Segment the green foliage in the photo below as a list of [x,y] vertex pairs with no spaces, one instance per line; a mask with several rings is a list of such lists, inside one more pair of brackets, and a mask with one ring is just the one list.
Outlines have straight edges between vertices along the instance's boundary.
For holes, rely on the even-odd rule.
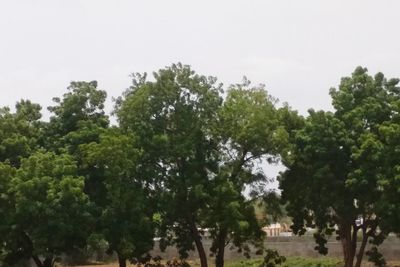
[[[108,120],[103,111],[105,96],[105,92],[96,89],[96,82],[72,82],[68,93],[61,99],[54,99],[57,105],[49,108],[54,114],[49,123],[39,121],[41,117],[40,106],[32,103],[28,100],[22,100],[16,104],[16,112],[12,114],[8,108],[3,108],[0,113],[0,161],[5,162],[2,166],[10,164],[18,169],[12,174],[2,174],[1,198],[1,209],[7,219],[2,220],[0,230],[7,229],[1,238],[1,250],[4,255],[4,261],[11,264],[22,258],[32,256],[38,265],[43,264],[48,266],[54,263],[53,257],[76,247],[82,247],[89,232],[89,224],[93,210],[86,194],[82,191],[91,188],[81,175],[92,177],[96,175],[80,167],[81,156],[77,154],[77,149],[80,144],[97,140],[101,128],[107,127]],[[58,155],[47,153],[43,150],[36,152],[40,147],[56,152]],[[37,256],[45,257],[43,263]]]
[[168,260],[165,264],[163,263],[162,262],[160,257],[155,257],[152,261],[148,262],[143,265],[145,267],[189,267],[191,266],[187,261],[180,259],[182,260],[179,260],[175,258],[171,260]]
[[107,95],[105,91],[97,89],[97,81],[86,82],[80,81],[78,82],[72,82],[68,88],[68,92],[64,94],[62,98],[53,98],[55,105],[47,108],[54,114],[50,118],[50,122],[44,125],[40,141],[42,146],[46,149],[58,153],[68,153],[73,155],[78,165],[78,173],[85,177],[85,191],[89,196],[91,200],[97,204],[103,204],[104,200],[102,196],[106,191],[102,183],[104,178],[102,172],[92,166],[82,166],[83,157],[80,153],[79,146],[93,142],[99,142],[99,135],[109,126],[109,120],[104,111],[104,103]]
[[[222,244],[217,244],[221,234],[226,233],[226,239],[230,239],[235,246],[244,251],[245,256],[249,256],[247,242],[253,242],[255,246],[262,247],[262,234],[260,222],[255,216],[254,201],[246,199],[242,193],[246,186],[251,186],[259,184],[265,185],[269,180],[265,173],[259,168],[259,164],[267,162],[272,163],[277,162],[287,146],[289,138],[285,123],[282,118],[295,114],[285,105],[285,113],[275,107],[276,100],[269,96],[263,85],[251,87],[249,81],[244,79],[243,83],[231,86],[229,90],[218,115],[218,124],[215,128],[219,157],[218,162],[219,168],[214,179],[210,181],[212,188],[209,206],[206,211],[207,227],[211,229],[211,234],[215,237],[210,251],[217,252],[222,249]],[[263,187],[260,194],[266,194]],[[256,198],[257,194],[251,195]],[[272,199],[265,196],[265,199]],[[217,228],[212,227],[216,224]]]
[[376,264],[374,265],[380,267],[388,266],[386,265],[386,261],[383,257],[383,256],[378,250],[376,246],[373,246],[370,250],[366,252],[367,257],[368,255],[368,260]]
[[52,100],[58,105],[47,108],[56,116],[51,118],[51,122],[53,122],[58,130],[66,134],[77,130],[78,124],[81,121],[90,121],[104,127],[109,123],[105,116],[104,111],[104,102],[106,98],[106,91],[98,90],[96,81],[91,82],[72,82],[68,88],[69,92],[63,95],[62,99],[56,97]]
[[[261,253],[263,244],[262,222],[256,215],[256,204],[261,200],[273,219],[285,214],[276,194],[265,190],[265,185],[270,180],[261,168],[263,164],[283,162],[288,169],[279,176],[284,206],[292,217],[294,233],[304,234],[307,226],[315,228],[316,249],[323,254],[327,253],[327,239],[335,233],[344,245],[346,266],[352,266],[358,232],[362,244],[373,243],[368,255],[379,267],[385,263],[377,248],[391,231],[400,232],[399,180],[400,134],[400,90],[397,79],[387,80],[380,72],[372,78],[364,68],[357,68],[351,77],[343,78],[338,89],[331,89],[334,112],[310,111],[306,120],[285,104],[278,109],[276,99],[270,96],[263,85],[252,86],[246,78],[242,83],[229,86],[225,92],[215,78],[196,74],[189,66],[175,64],[152,74],[154,79],[148,80],[147,75],[134,74],[131,88],[116,100],[115,112],[119,125],[109,128],[109,119],[103,110],[107,92],[97,89],[97,82],[72,82],[62,97],[53,99],[56,104],[48,109],[53,113],[49,122],[41,121],[40,106],[27,100],[18,101],[14,114],[8,107],[0,109],[0,213],[5,215],[0,224],[0,260],[12,264],[18,259],[32,257],[39,267],[51,266],[60,254],[81,248],[104,249],[118,254],[120,262],[147,262],[155,235],[161,237],[161,248],[175,243],[183,259],[195,245],[204,265],[208,263],[202,241],[206,235],[212,239],[211,251],[216,257],[216,267],[223,267],[225,246],[231,245],[249,257],[250,245],[255,245]],[[263,266],[281,263],[286,267],[292,259],[282,263],[282,258],[270,251]],[[328,263],[299,259],[296,266],[333,266]],[[186,261],[170,261],[169,266],[185,266]],[[249,198],[242,195],[246,188],[253,188]]]
[[0,213],[2,217],[0,225],[0,262],[10,263],[14,262],[14,256],[10,256],[10,250],[12,249],[9,243],[9,238],[13,236],[10,233],[10,228],[13,224],[13,217],[12,217],[14,205],[14,200],[9,192],[12,184],[11,182],[13,177],[15,176],[16,169],[11,166],[7,163],[0,163]]
[[39,120],[41,116],[40,112],[41,108],[38,104],[34,104],[27,100],[22,100],[16,104],[16,113],[11,113],[9,107],[0,108],[0,161],[8,160],[13,166],[19,166],[21,158],[29,156],[37,147],[37,142],[40,132],[40,124]]
[[237,247],[247,253],[248,247],[244,242],[256,240],[261,245],[262,230],[255,216],[253,202],[246,199],[242,193],[246,186],[267,180],[266,175],[256,169],[257,161],[266,160],[274,163],[278,158],[279,154],[286,146],[289,136],[280,118],[286,118],[288,122],[292,113],[288,107],[280,113],[275,107],[275,100],[267,94],[263,86],[251,88],[247,79],[241,84],[230,86],[225,101],[222,100],[222,91],[215,78],[198,75],[187,66],[177,64],[154,73],[154,82],[147,81],[147,75],[135,75],[133,85],[117,103],[116,111],[121,127],[124,131],[133,131],[137,139],[137,143],[143,152],[140,165],[140,172],[154,181],[159,193],[161,223],[159,233],[163,238],[161,245],[174,243],[179,247],[181,256],[185,257],[195,242],[198,250],[202,249],[201,241],[202,229],[207,228],[213,241],[211,252],[222,255],[228,239]]
[[104,111],[104,103],[106,99],[106,92],[98,89],[96,81],[86,82],[80,81],[78,82],[71,82],[67,92],[60,98],[53,98],[55,105],[48,108],[52,113],[49,123],[45,124],[41,141],[46,149],[58,153],[67,153],[73,156],[78,165],[78,174],[85,178],[85,193],[87,193],[90,199],[97,207],[93,215],[97,218],[101,213],[101,206],[107,202],[104,196],[106,192],[104,181],[104,170],[89,164],[84,164],[84,156],[79,146],[91,143],[98,143],[100,140],[100,136],[108,127],[109,122],[108,117]]
[[[399,187],[396,178],[397,164],[394,159],[397,155],[397,144],[392,134],[399,124],[398,107],[400,102],[398,80],[386,80],[380,72],[374,78],[368,75],[367,70],[359,67],[354,72],[352,76],[343,78],[338,90],[332,88],[331,93],[335,113],[311,110],[302,130],[296,132],[290,153],[284,162],[288,169],[281,175],[280,186],[283,191],[282,196],[288,203],[289,215],[293,216],[293,229],[295,233],[303,234],[306,227],[314,227],[319,230],[315,236],[318,244],[316,249],[325,254],[327,250],[325,246],[327,237],[335,232],[340,240],[346,244],[344,248],[346,266],[352,266],[353,259],[356,254],[355,245],[358,231],[362,232],[362,244],[370,239],[378,245],[383,241],[387,233],[397,225],[396,202]],[[357,258],[357,264],[361,264],[361,258]],[[361,255],[365,254],[361,245]]]
[[85,82],[79,82],[72,82],[68,88],[68,93],[65,93],[62,98],[55,97],[53,100],[56,105],[47,108],[53,115],[45,128],[42,142],[44,147],[48,149],[58,151],[61,149],[68,149],[68,152],[75,154],[79,145],[80,144],[92,142],[97,140],[100,128],[107,128],[109,123],[108,118],[105,114],[104,109],[104,103],[107,95],[105,91],[97,89],[97,81]]
[[260,266],[261,267],[274,267],[280,265],[281,265],[286,261],[286,257],[279,255],[278,251],[269,249],[265,250],[266,254],[262,263]]
[[217,130],[220,134],[223,141],[230,142],[231,149],[243,150],[254,155],[254,157],[268,153],[272,156],[277,155],[279,151],[279,146],[281,139],[286,133],[277,128],[279,123],[277,114],[274,106],[275,100],[268,94],[263,86],[255,87],[249,87],[250,83],[245,79],[242,84],[235,85],[230,87],[225,101],[220,113],[220,124]]
[[5,242],[8,253],[6,260],[11,263],[25,257],[33,257],[37,261],[39,255],[53,263],[57,256],[77,246],[83,246],[88,235],[91,221],[90,209],[91,207],[87,195],[83,193],[84,182],[83,177],[77,176],[77,168],[75,163],[69,155],[56,155],[52,153],[46,153],[39,151],[27,158],[22,160],[20,168],[16,171],[8,170],[8,174],[12,176],[8,191],[8,196],[13,201],[7,214],[9,231]]
[[130,134],[123,134],[117,129],[112,128],[101,135],[99,143],[92,143],[84,145],[80,148],[84,155],[84,159],[86,163],[102,170],[105,178],[103,183],[106,189],[106,194],[102,197],[106,200],[105,205],[101,206],[102,212],[99,220],[100,232],[108,243],[108,248],[109,252],[117,252],[120,258],[140,261],[153,247],[154,227],[153,218],[154,208],[152,208],[152,202],[146,182],[137,171],[137,163],[141,155],[141,151],[136,148],[135,143],[136,138]]
[[186,251],[193,248],[194,238],[199,238],[197,230],[201,208],[205,207],[205,201],[209,195],[208,172],[214,172],[217,167],[215,160],[216,145],[211,138],[211,131],[210,126],[215,124],[216,114],[222,100],[219,94],[221,88],[212,77],[207,78],[196,74],[188,67],[178,64],[154,74],[155,82],[146,81],[144,76],[136,75],[132,86],[125,94],[125,98],[119,100],[116,112],[122,129],[126,131],[132,131],[137,137],[137,144],[144,153],[140,161],[140,173],[152,180],[158,190],[160,213],[162,224],[158,233],[166,238],[162,241],[176,242],[183,256],[186,256]]

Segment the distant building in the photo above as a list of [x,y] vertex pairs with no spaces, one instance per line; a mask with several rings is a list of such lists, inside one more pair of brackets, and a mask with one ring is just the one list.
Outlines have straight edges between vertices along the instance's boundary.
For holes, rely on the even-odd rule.
[[267,237],[278,236],[290,236],[292,235],[292,231],[291,230],[286,224],[275,223],[264,227],[262,229],[266,234]]
[[282,228],[280,224],[279,223],[275,223],[264,227],[261,229],[267,234],[265,235],[269,237],[274,236],[279,236],[282,231]]

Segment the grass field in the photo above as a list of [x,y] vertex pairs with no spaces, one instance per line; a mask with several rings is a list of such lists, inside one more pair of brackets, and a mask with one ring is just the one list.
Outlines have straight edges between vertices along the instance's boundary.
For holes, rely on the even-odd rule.
[[[338,267],[342,266],[340,259],[325,257],[315,258],[293,257],[288,257],[285,263],[279,266],[284,267]],[[250,259],[248,260],[244,260],[226,261],[225,267],[258,267],[263,259]],[[79,266],[80,267],[118,267],[118,263],[112,263],[108,264],[102,264]],[[400,267],[400,262],[389,262],[387,267]],[[195,261],[190,261],[191,267],[198,267],[200,266],[199,262]],[[370,263],[366,263],[361,266],[366,267],[373,267],[374,265]],[[127,264],[128,267],[136,267],[136,265]],[[208,267],[212,267],[215,265],[211,262]]]
[[[318,267],[336,267],[340,266],[341,262],[341,260],[330,258],[308,258],[294,257],[291,257],[287,258],[286,262],[279,266],[286,267]],[[262,261],[262,259],[251,259],[249,260],[243,260],[237,261],[227,262],[226,266],[229,267],[258,267]]]

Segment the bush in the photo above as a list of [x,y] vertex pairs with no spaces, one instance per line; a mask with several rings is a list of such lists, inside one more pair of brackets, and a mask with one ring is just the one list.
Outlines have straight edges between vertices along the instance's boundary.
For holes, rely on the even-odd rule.
[[153,257],[153,262],[149,262],[144,264],[143,267],[190,267],[190,264],[184,260],[181,259],[179,260],[175,258],[172,260],[166,262],[165,264],[161,262],[161,257],[155,257],[154,259]]
[[284,256],[280,256],[277,250],[275,250],[267,249],[266,252],[266,256],[265,256],[263,261],[260,266],[261,267],[275,267],[278,265],[280,265],[286,261],[286,259]]

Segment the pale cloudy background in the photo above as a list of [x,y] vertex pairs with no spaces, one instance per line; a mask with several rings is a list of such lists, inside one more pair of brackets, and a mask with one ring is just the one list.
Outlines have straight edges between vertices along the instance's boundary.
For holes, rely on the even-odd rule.
[[[329,88],[338,84],[341,76],[348,75],[359,65],[365,66],[373,73],[381,71],[390,77],[400,77],[400,1],[394,0],[275,0],[249,0],[245,1],[225,0],[157,0],[125,0],[0,0],[0,106],[13,106],[18,99],[27,98],[46,106],[50,105],[52,96],[61,96],[71,80],[97,80],[101,89],[107,90],[109,96],[117,96],[130,85],[129,74],[133,72],[153,71],[178,61],[190,65],[200,73],[217,76],[223,84],[237,83],[245,75],[255,83],[265,83],[270,93],[306,115],[307,108],[330,109]],[[111,109],[110,99],[107,110]]]

